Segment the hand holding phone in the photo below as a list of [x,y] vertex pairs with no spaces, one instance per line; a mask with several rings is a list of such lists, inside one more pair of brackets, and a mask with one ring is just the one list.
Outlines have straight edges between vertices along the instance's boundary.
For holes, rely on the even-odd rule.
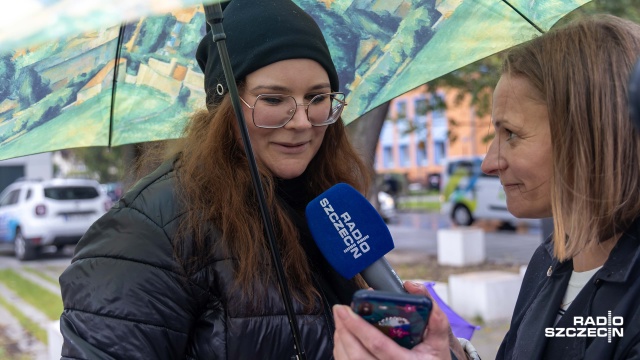
[[432,307],[432,303],[430,299],[422,295],[409,294],[371,290],[359,290],[354,294],[351,306],[353,311],[377,328],[401,346],[411,349],[421,341]]

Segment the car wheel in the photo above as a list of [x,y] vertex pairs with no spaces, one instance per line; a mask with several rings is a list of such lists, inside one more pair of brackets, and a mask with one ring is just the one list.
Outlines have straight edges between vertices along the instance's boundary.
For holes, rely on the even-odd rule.
[[459,204],[453,208],[451,217],[454,224],[461,226],[467,226],[471,225],[474,219],[469,209],[465,205]]
[[512,223],[508,221],[503,221],[500,225],[498,229],[500,230],[509,231],[516,231],[517,229],[517,225]]
[[28,244],[26,240],[21,233],[21,231],[17,228],[14,240],[14,246],[15,254],[16,258],[22,261],[29,260],[36,258],[38,250],[37,248]]

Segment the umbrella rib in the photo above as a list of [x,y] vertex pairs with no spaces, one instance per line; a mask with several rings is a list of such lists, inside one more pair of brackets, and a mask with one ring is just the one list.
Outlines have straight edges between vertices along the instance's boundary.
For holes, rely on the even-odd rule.
[[115,101],[119,66],[121,55],[122,43],[124,36],[124,32],[126,24],[122,23],[120,27],[119,31],[114,67],[112,85],[112,92],[110,109],[109,120],[108,146],[109,150],[112,145],[113,123],[114,117]]
[[510,7],[526,21],[537,30],[542,34],[543,34],[546,32],[543,30],[531,20],[515,7],[506,0],[501,0]]

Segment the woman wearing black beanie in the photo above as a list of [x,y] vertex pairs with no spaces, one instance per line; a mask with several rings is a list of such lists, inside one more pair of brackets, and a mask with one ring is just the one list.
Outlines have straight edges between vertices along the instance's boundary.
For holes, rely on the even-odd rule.
[[[219,359],[290,359],[296,354],[290,326],[280,293],[245,155],[215,44],[208,33],[198,48],[197,60],[205,75],[207,107],[191,117],[177,151],[155,171],[138,182],[111,211],[93,225],[77,247],[73,262],[60,278],[65,309],[61,317],[61,329],[64,339],[62,358]],[[306,203],[336,183],[347,182],[363,193],[368,188],[370,173],[349,143],[340,116],[345,104],[339,89],[338,77],[325,41],[315,21],[289,0],[262,1],[234,0],[223,10],[226,41],[243,105],[245,119],[259,169],[291,293],[304,350],[308,359],[331,359],[334,327],[331,311],[333,304],[349,304],[354,291],[366,285],[359,277],[349,282],[336,273],[321,255],[309,233],[304,216]]]

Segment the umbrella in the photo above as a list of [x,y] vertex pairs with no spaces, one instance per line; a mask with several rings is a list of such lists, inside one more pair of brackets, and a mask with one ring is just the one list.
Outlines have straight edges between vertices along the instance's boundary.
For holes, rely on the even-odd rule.
[[[153,16],[126,23],[44,42],[32,34],[51,33],[51,28],[64,27],[62,34],[72,34],[72,29],[86,29],[96,16],[95,26],[111,23],[116,20],[95,10],[87,12],[74,10],[78,3],[64,0],[30,0],[19,2],[13,6],[17,14],[28,14],[34,2],[40,6],[35,13],[20,19],[39,19],[42,13],[67,11],[67,16],[59,15],[49,22],[30,21],[26,36],[13,32],[11,37],[4,36],[5,28],[0,33],[0,83],[11,85],[0,88],[0,160],[30,154],[66,148],[89,146],[111,146],[179,137],[188,113],[204,106],[203,77],[194,60],[195,46],[206,30],[202,6],[178,9],[164,16]],[[349,105],[342,116],[347,124],[379,105],[405,92],[462,66],[532,38],[547,30],[561,17],[589,0],[440,0],[294,0],[314,17],[324,31],[340,76],[342,91],[346,93]],[[151,13],[155,9],[137,10],[136,15]],[[77,16],[81,18],[81,25],[69,26]],[[172,0],[171,3],[189,4],[192,0]],[[123,10],[120,20],[132,18]]]
[[90,0],[79,1],[75,0],[23,0],[16,4],[4,4],[3,11],[0,15],[0,49],[13,49],[40,43],[57,40],[64,37],[75,36],[80,32],[93,30],[103,27],[109,27],[114,24],[133,21],[148,15],[164,13],[183,8],[223,1],[223,0],[131,0],[112,0],[108,1]]

